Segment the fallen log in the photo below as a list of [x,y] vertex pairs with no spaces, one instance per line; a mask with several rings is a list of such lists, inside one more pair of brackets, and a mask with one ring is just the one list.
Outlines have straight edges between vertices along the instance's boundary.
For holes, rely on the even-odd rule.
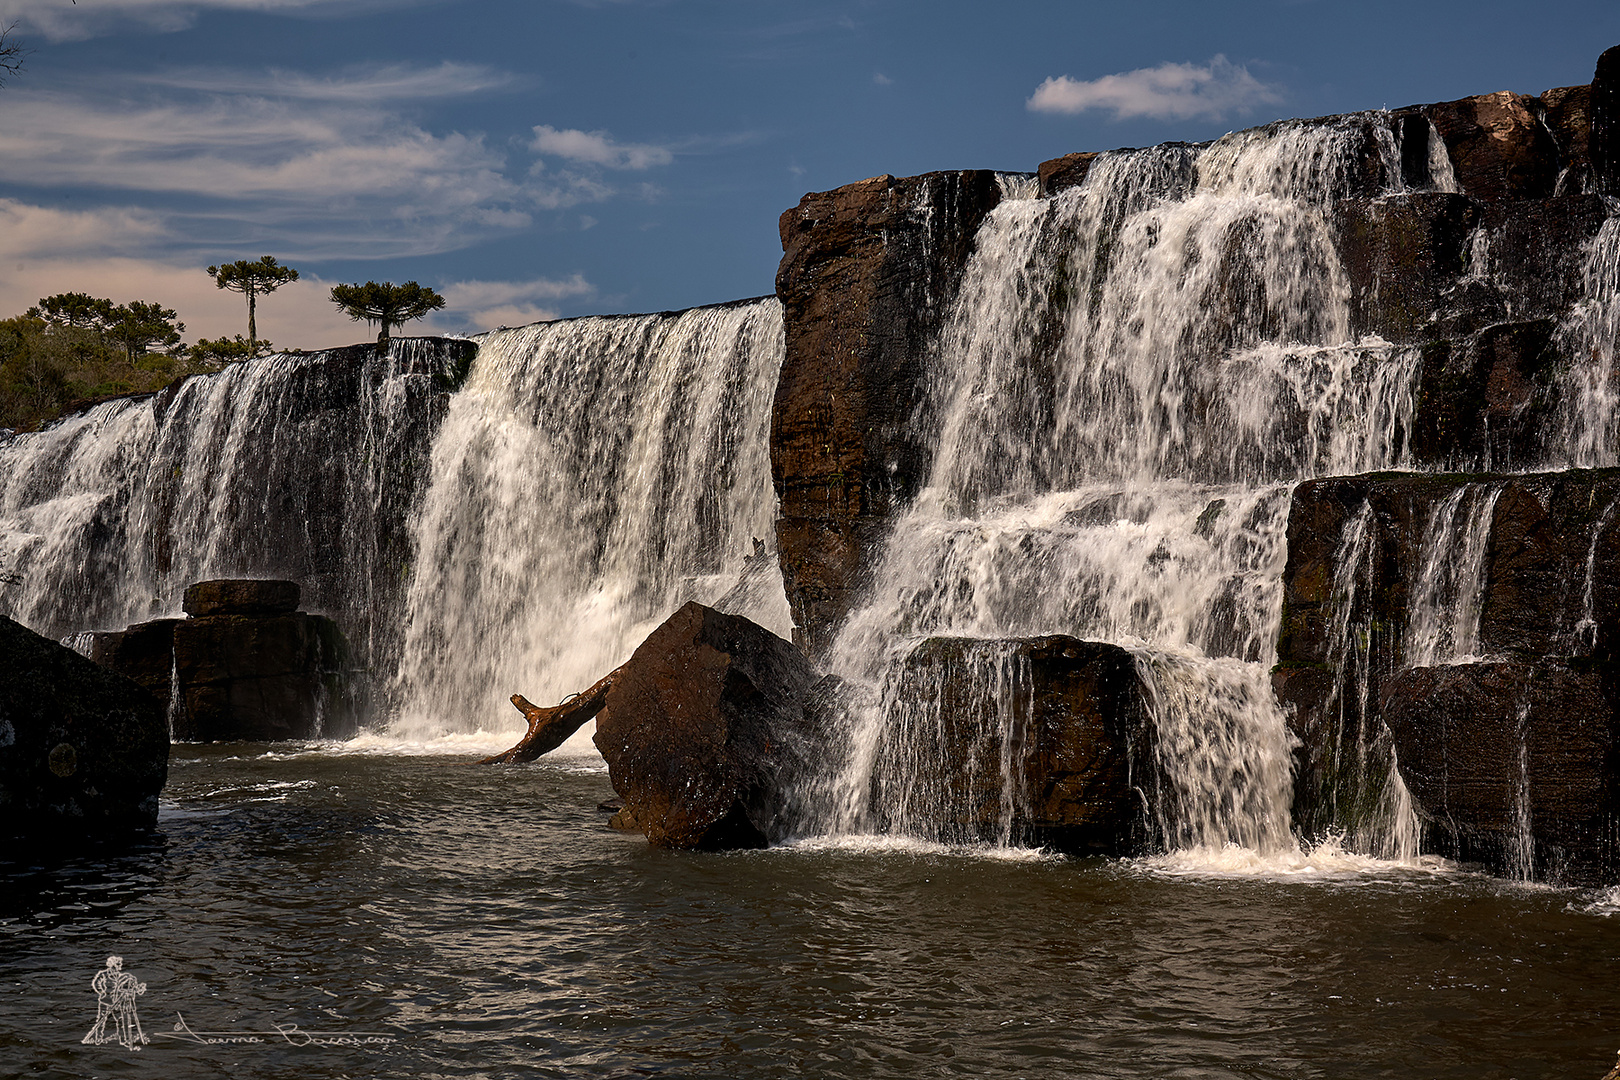
[[560,746],[585,723],[594,718],[604,708],[607,693],[621,669],[615,669],[588,689],[553,706],[545,707],[535,705],[519,694],[512,695],[511,701],[525,716],[528,722],[528,731],[515,746],[504,752],[481,760],[478,764],[506,764],[532,761]]

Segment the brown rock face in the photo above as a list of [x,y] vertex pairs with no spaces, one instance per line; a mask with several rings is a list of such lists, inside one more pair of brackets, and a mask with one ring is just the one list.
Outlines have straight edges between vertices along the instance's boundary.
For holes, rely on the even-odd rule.
[[156,824],[158,796],[166,781],[169,741],[163,710],[135,683],[7,619],[0,616],[0,850],[11,850],[23,843],[117,835],[151,828]]
[[620,821],[632,820],[656,847],[714,849],[763,846],[786,835],[789,789],[812,757],[813,740],[805,722],[803,700],[815,677],[808,662],[793,646],[747,620],[689,602],[651,634],[611,679],[593,739],[607,762],[613,787],[625,802]]
[[293,613],[299,608],[300,586],[293,581],[277,580],[230,579],[199,582],[186,587],[183,599],[183,610],[190,616],[234,615],[265,616]]
[[1073,153],[1041,163],[1037,171],[1039,196],[1044,198],[1069,188],[1079,186],[1088,174],[1092,163],[1099,154],[1093,152]]
[[1115,645],[1057,636],[993,641],[936,638],[925,641],[908,658],[895,704],[894,727],[905,734],[881,750],[872,799],[879,813],[894,818],[882,824],[954,841],[995,840],[1040,844],[1073,853],[1122,855],[1145,851],[1150,828],[1137,787],[1146,783],[1151,733],[1132,656]]
[[1506,91],[1426,106],[1423,110],[1443,138],[1459,185],[1470,198],[1488,203],[1521,198],[1544,198],[1553,195],[1559,172],[1559,155],[1553,137],[1541,121],[1542,103],[1536,98]]
[[887,529],[890,516],[925,480],[932,450],[912,434],[911,422],[923,403],[923,360],[958,284],[976,229],[1001,196],[992,171],[934,173],[905,179],[883,176],[807,197],[780,219],[784,254],[777,278],[777,293],[784,306],[786,355],[774,404],[771,443],[773,474],[781,503],[777,529],[783,574],[800,641],[811,655],[818,655],[851,603],[851,592]]
[[94,633],[89,654],[90,659],[131,679],[150,693],[166,708],[170,699],[173,664],[173,628],[183,621],[178,619],[161,619],[131,626],[123,631]]
[[1535,663],[1486,663],[1412,669],[1393,676],[1385,686],[1380,710],[1393,735],[1400,772],[1426,820],[1426,848],[1464,860],[1482,862],[1500,874],[1575,884],[1611,883],[1620,869],[1620,773],[1616,768],[1617,726],[1610,665],[1571,666],[1554,660]]

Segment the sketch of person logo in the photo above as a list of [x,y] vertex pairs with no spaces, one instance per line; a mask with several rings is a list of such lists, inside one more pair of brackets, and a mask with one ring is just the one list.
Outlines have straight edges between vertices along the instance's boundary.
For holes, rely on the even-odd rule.
[[140,1027],[134,999],[148,988],[131,973],[123,971],[123,959],[117,956],[108,956],[105,967],[92,978],[91,985],[98,997],[98,1012],[95,1024],[82,1040],[83,1044],[96,1045],[115,1041],[127,1049],[138,1050],[150,1040]]

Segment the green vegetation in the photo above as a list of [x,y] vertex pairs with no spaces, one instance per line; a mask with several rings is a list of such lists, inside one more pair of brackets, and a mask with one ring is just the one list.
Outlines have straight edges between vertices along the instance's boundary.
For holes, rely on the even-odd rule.
[[[62,305],[60,296],[49,298],[23,315],[0,321],[0,426],[32,430],[78,402],[127,393],[157,390],[178,377],[197,369],[180,354],[179,341],[183,326],[173,321],[174,311],[138,301],[123,306],[97,300],[94,310]],[[167,351],[148,351],[151,345],[162,345]]]
[[403,326],[404,322],[420,318],[446,305],[445,299],[430,288],[423,287],[413,281],[402,284],[368,282],[363,285],[339,284],[331,289],[331,300],[353,320],[380,324],[381,329],[377,341],[380,346],[388,341],[391,326]]
[[279,265],[274,257],[266,255],[256,261],[242,260],[220,266],[208,266],[207,271],[214,279],[218,288],[241,293],[245,296],[248,310],[248,337],[249,355],[258,355],[255,313],[256,296],[271,294],[284,285],[298,280],[299,272],[289,266]]

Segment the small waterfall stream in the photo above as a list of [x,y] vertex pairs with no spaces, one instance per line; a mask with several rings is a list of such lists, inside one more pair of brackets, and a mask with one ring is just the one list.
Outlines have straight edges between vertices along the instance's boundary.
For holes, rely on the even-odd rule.
[[[873,752],[906,720],[892,706],[907,657],[922,639],[938,635],[992,639],[1057,633],[1122,644],[1135,655],[1158,735],[1158,827],[1169,847],[1208,850],[1235,844],[1262,854],[1296,849],[1289,819],[1291,740],[1271,691],[1289,491],[1304,477],[1403,467],[1418,361],[1415,351],[1351,336],[1346,278],[1333,246],[1325,207],[1350,189],[1370,130],[1384,151],[1388,187],[1401,186],[1398,155],[1379,115],[1238,132],[1205,147],[1167,146],[1100,156],[1083,185],[1048,200],[1005,200],[983,225],[957,303],[939,343],[926,416],[938,447],[929,486],[895,528],[865,604],[850,616],[835,647],[833,666],[851,689],[849,758],[827,781],[825,829],[859,831],[897,820],[881,794],[927,782],[902,773],[919,757]],[[1428,186],[1453,185],[1447,171]]]

